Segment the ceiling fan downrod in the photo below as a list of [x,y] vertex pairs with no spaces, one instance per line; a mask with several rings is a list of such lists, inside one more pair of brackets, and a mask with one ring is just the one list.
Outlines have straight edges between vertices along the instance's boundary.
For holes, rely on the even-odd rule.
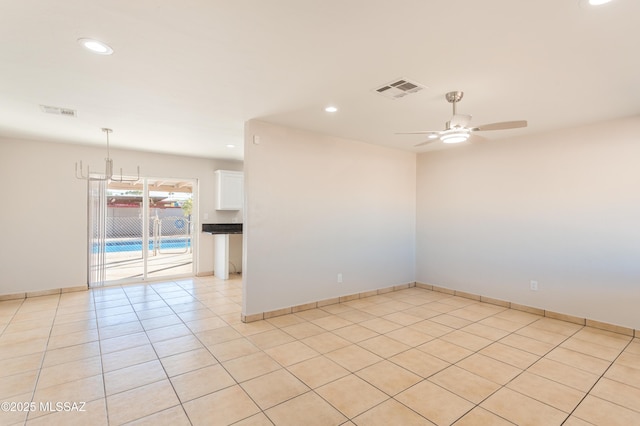
[[454,91],[446,93],[445,97],[448,102],[453,104],[453,115],[456,115],[456,103],[460,101],[463,97],[464,92],[460,91]]
[[[453,105],[453,115],[451,116],[455,117],[457,113],[456,108],[456,104],[463,98],[463,94],[465,94],[461,91],[454,91],[446,93],[445,97],[447,101]],[[445,126],[446,130],[450,130],[451,128],[451,121],[447,121]]]

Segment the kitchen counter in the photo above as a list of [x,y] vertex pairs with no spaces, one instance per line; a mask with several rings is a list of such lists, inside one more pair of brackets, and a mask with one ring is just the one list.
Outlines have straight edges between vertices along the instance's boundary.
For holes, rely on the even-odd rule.
[[[242,234],[243,230],[242,223],[217,223],[213,224],[202,224],[202,232],[212,234],[214,238],[214,276],[225,280],[229,278],[230,254],[230,235],[238,234]],[[234,265],[234,272],[239,270],[238,265]],[[240,244],[241,248],[241,241],[236,241],[236,244]]]
[[219,234],[242,234],[243,230],[243,223],[215,223],[213,224],[202,224],[202,232],[209,233],[214,235]]

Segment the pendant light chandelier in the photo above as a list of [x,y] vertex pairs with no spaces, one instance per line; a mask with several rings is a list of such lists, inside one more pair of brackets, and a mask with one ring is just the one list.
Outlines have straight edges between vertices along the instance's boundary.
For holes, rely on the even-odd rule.
[[91,181],[101,181],[132,182],[137,182],[140,178],[140,169],[137,165],[137,178],[124,178],[123,175],[122,168],[120,168],[120,173],[119,177],[113,175],[113,161],[110,157],[109,134],[113,132],[113,130],[109,128],[102,128],[101,130],[106,133],[107,145],[107,156],[105,159],[105,170],[104,175],[99,175],[91,172],[88,165],[87,168],[86,175],[84,172],[82,162],[75,164],[75,168],[76,178]]

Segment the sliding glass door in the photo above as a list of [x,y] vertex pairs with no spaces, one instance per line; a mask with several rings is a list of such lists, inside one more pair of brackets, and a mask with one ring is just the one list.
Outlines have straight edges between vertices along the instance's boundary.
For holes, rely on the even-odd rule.
[[186,180],[144,178],[137,182],[111,182],[89,181],[89,284],[95,286],[125,281],[137,281],[165,277],[194,275],[194,253],[193,198],[195,182]]

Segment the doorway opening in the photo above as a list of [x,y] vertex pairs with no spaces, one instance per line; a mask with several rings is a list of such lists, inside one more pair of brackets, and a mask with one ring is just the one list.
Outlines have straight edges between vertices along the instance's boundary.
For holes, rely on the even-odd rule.
[[140,281],[172,277],[195,275],[194,208],[194,189],[197,183],[191,180],[144,178],[136,182],[117,182],[89,181],[89,285],[93,287],[126,281]]

